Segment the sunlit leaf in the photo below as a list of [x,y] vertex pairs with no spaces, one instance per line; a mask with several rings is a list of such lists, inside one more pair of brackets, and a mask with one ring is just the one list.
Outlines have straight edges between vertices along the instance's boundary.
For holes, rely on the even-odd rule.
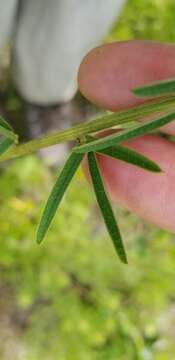
[[91,151],[88,155],[88,159],[89,169],[91,176],[93,185],[97,200],[107,228],[113,242],[118,255],[122,262],[127,263],[127,259],[124,247],[118,226],[116,222],[114,214],[109,200],[107,196],[98,166],[95,156]]
[[78,153],[86,153],[91,151],[95,152],[121,143],[127,140],[142,136],[151,132],[169,123],[175,119],[175,112],[173,112],[158,118],[139,125],[129,130],[122,131],[108,136],[103,138],[98,139],[92,142],[81,145],[74,148],[74,151]]
[[147,84],[141,87],[136,87],[138,88],[133,89],[133,93],[138,96],[143,97],[150,97],[161,96],[175,93],[175,79],[167,79],[169,80],[164,80]]
[[40,243],[43,239],[49,227],[59,205],[68,186],[71,180],[83,158],[82,154],[71,153],[60,174],[51,192],[45,207],[39,226],[37,233],[37,242]]

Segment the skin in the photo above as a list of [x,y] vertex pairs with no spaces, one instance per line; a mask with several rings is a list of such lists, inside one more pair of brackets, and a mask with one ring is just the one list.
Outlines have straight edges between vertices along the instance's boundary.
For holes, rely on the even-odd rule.
[[[78,78],[79,86],[80,90],[85,97],[92,102],[105,109],[115,111],[130,107],[144,102],[131,93],[132,88],[154,81],[175,77],[175,45],[146,41],[128,41],[126,42],[118,42],[102,46],[92,50],[83,60],[80,66]],[[155,135],[149,135],[127,142],[128,146],[147,156],[158,163],[164,172],[157,174],[149,172],[102,155],[98,155],[98,160],[101,172],[103,176],[105,184],[111,196],[112,200],[121,204],[140,216],[145,219],[165,229],[175,232],[175,145],[168,140]],[[175,135],[175,122],[171,123],[160,130],[168,134]],[[84,168],[88,177],[87,163],[85,163]]]

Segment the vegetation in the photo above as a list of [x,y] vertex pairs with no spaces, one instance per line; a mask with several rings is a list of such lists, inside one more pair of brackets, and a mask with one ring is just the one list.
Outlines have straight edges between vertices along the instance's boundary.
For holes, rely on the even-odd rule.
[[[50,238],[39,247],[34,242],[36,225],[39,219],[41,207],[57,175],[52,172],[35,156],[29,156],[12,162],[6,166],[2,163],[0,182],[1,191],[0,234],[1,255],[0,260],[0,295],[0,355],[3,360],[11,359],[13,350],[13,359],[37,360],[41,358],[45,360],[53,359],[68,360],[107,360],[136,360],[170,360],[175,352],[174,337],[175,313],[175,288],[174,284],[175,266],[175,255],[174,236],[148,225],[125,210],[117,209],[119,222],[129,254],[129,267],[122,264],[117,261],[114,249],[107,236],[94,201],[94,196],[79,170],[67,192],[59,214],[56,218],[50,231]],[[175,6],[173,1],[150,0],[146,3],[141,0],[130,0],[124,10],[120,20],[109,36],[110,40],[133,38],[150,38],[171,41],[175,39],[174,21],[175,15]],[[7,102],[7,107],[15,103],[11,94]]]
[[175,4],[173,0],[147,0],[146,2],[141,0],[127,0],[126,5],[123,10],[120,18],[118,22],[114,26],[111,32],[107,38],[107,41],[123,40],[132,39],[137,39],[156,40],[163,41],[174,42],[175,38],[174,18],[175,16]]
[[[145,224],[127,212],[120,211],[119,222],[127,242],[126,244],[130,255],[130,266],[124,266],[117,261],[114,249],[105,232],[100,220],[98,226],[94,198],[80,170],[68,191],[61,210],[52,227],[49,239],[40,248],[34,243],[35,229],[41,204],[52,184],[55,177],[36,157],[28,157],[12,163],[0,178],[0,185],[3,190],[0,219],[1,227],[0,239],[1,247],[1,311],[10,321],[2,327],[1,332],[5,331],[4,326],[10,325],[14,332],[13,337],[20,340],[18,359],[22,350],[24,359],[73,359],[162,359],[170,359],[174,349],[173,323],[174,275],[175,250],[173,236]],[[11,340],[7,337],[7,348]],[[77,186],[80,194],[77,200]]]

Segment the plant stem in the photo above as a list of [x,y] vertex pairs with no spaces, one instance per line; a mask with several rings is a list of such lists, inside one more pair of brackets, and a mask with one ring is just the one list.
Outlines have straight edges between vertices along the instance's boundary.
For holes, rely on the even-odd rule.
[[152,114],[153,115],[157,113],[170,111],[175,110],[175,96],[170,96],[165,98],[147,102],[146,104],[131,108],[127,110],[121,111],[114,113],[105,115],[96,119],[89,121],[83,124],[78,124],[68,129],[47,135],[16,146],[0,157],[0,161],[10,160],[9,159],[26,155],[39,150],[43,148],[63,142],[74,140],[81,137],[98,131],[103,130],[120,125],[134,121],[138,121],[142,118]]

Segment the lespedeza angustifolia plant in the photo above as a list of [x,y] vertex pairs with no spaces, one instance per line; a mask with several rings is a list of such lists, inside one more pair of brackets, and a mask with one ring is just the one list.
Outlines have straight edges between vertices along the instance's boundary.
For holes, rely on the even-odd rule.
[[[92,121],[77,125],[71,128],[22,144],[17,145],[18,137],[14,132],[11,126],[2,118],[0,118],[0,134],[1,138],[0,145],[0,161],[4,161],[9,159],[28,154],[39,149],[62,142],[72,140],[78,140],[78,144],[73,149],[58,177],[45,206],[37,232],[37,242],[41,243],[44,238],[53,219],[60,203],[78,167],[82,161],[85,154],[87,154],[88,160],[89,170],[97,201],[109,234],[112,240],[117,253],[120,259],[123,263],[127,263],[127,258],[122,238],[112,208],[110,201],[107,195],[98,164],[98,160],[96,153],[126,162],[132,165],[137,166],[145,170],[157,173],[161,172],[160,166],[153,161],[131,149],[125,146],[121,145],[124,141],[148,134],[171,122],[175,119],[175,80],[167,80],[153,83],[134,89],[133,91],[135,95],[145,98],[152,98],[146,104],[137,106],[127,110],[121,111],[111,114],[107,114]],[[103,138],[97,138],[95,133],[101,130],[113,128],[119,125],[121,130]],[[152,115],[153,119],[140,124],[140,119]],[[126,124],[123,130],[121,126]],[[159,114],[156,119],[155,114]]]

